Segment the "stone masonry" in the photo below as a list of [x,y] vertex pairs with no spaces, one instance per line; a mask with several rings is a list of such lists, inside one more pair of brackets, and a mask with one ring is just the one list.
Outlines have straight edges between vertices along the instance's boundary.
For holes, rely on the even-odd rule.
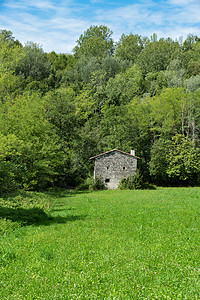
[[122,178],[125,178],[131,175],[132,175],[136,174],[137,168],[137,161],[138,157],[132,154],[127,153],[117,149],[113,149],[115,150],[112,150],[90,158],[92,160],[94,160],[94,178],[100,178],[105,184],[109,189],[114,189],[118,188],[118,185]]

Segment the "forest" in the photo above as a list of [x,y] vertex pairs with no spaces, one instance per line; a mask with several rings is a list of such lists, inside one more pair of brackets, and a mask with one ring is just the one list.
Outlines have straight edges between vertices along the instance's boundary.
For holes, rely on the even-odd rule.
[[112,38],[113,33],[108,27],[102,25],[89,27],[79,38],[71,54],[50,52],[46,54],[41,45],[29,41],[24,45],[14,37],[12,32],[0,29],[0,192],[5,193],[20,189],[29,190],[44,190],[50,187],[77,187],[92,175],[93,167],[89,158],[97,154],[116,148],[129,153],[132,147],[140,158],[139,171],[144,181],[159,186],[195,186],[200,185],[200,38],[189,34],[184,41],[181,37],[177,40],[160,38],[155,33],[149,38],[134,34],[122,35],[117,43]]

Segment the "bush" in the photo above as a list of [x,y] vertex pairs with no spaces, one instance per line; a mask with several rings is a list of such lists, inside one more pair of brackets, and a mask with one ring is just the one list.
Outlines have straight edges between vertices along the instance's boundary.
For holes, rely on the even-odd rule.
[[136,175],[133,175],[126,178],[123,178],[120,182],[118,186],[118,188],[122,190],[125,189],[144,189],[145,187],[144,181],[143,180],[143,176],[138,172],[137,171]]
[[89,177],[82,183],[77,187],[77,190],[102,190],[106,189],[105,185],[104,184],[101,180],[102,179],[97,178],[93,179],[95,178],[92,176]]
[[104,184],[101,180],[102,179],[97,178],[95,180],[94,178],[89,187],[91,190],[102,190],[106,189],[106,188]]

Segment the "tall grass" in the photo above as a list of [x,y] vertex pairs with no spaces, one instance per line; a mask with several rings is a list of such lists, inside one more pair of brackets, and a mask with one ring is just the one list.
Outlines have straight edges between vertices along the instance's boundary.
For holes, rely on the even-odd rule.
[[7,299],[164,299],[200,299],[200,188],[167,188],[155,190],[114,191],[88,192],[65,192],[61,195],[50,195],[53,205],[51,209],[51,218],[43,224],[33,223],[6,233],[0,239],[1,252],[0,257],[0,299]]

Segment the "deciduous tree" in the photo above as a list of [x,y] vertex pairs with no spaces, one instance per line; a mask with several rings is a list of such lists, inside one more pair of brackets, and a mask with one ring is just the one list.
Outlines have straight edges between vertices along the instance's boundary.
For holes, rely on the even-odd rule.
[[114,51],[114,42],[112,38],[112,32],[107,26],[101,25],[99,26],[92,26],[88,29],[82,34],[81,35],[77,41],[77,44],[73,50],[76,57],[79,57],[83,55],[87,58],[93,57],[97,57],[98,59],[102,59],[108,55],[112,55]]

